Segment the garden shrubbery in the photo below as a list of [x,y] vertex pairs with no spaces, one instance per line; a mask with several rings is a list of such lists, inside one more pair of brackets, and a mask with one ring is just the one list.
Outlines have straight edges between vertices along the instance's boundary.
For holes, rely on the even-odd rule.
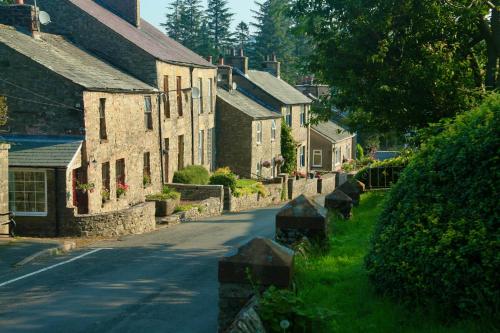
[[183,184],[204,185],[208,185],[210,176],[208,171],[205,167],[193,165],[194,166],[189,166],[179,171],[175,172],[173,179],[173,183]]
[[500,180],[500,95],[493,95],[479,108],[459,116],[447,125],[441,133],[427,140],[412,160],[391,192],[379,221],[373,238],[370,252],[366,258],[366,265],[371,279],[378,291],[402,301],[424,305],[435,305],[446,313],[465,315],[491,315],[498,316],[500,307],[499,273],[500,269],[500,212],[498,203]]
[[230,188],[232,193],[234,193],[236,189],[237,179],[236,175],[228,168],[221,168],[217,170],[216,170],[212,176],[211,175],[209,183],[212,185],[222,185]]

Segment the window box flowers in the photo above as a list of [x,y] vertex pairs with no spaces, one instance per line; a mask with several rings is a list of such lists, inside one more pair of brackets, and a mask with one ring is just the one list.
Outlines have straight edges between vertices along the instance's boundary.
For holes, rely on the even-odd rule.
[[93,192],[95,188],[95,184],[93,183],[81,183],[77,182],[77,184],[76,189],[84,194],[88,192],[88,191],[92,193]]
[[117,198],[119,198],[123,196],[127,193],[129,189],[129,185],[128,185],[124,183],[117,183],[117,188],[116,190]]

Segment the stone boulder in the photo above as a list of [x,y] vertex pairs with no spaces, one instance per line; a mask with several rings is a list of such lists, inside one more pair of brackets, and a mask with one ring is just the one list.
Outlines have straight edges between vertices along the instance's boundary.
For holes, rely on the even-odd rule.
[[353,205],[358,206],[360,202],[360,199],[362,192],[358,186],[349,181],[347,181],[338,188],[340,190],[352,199]]
[[306,196],[302,195],[289,203],[279,211],[276,217],[276,239],[279,243],[287,246],[291,246],[306,238],[312,241],[324,242],[328,237],[327,210],[311,199]]
[[330,210],[336,211],[341,214],[344,219],[349,219],[352,215],[353,200],[349,196],[339,189],[337,189],[325,198],[325,207]]

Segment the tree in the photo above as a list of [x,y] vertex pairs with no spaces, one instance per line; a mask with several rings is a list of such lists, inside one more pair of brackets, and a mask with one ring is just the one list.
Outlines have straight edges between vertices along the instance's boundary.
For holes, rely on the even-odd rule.
[[292,56],[293,44],[293,38],[291,31],[292,21],[288,15],[289,5],[289,1],[277,0],[266,0],[263,2],[257,2],[258,10],[254,11],[256,23],[251,23],[256,29],[254,50],[251,54],[254,67],[259,67],[265,59],[274,52],[282,63],[282,75],[286,78],[293,77],[292,71],[294,61]]
[[290,173],[296,170],[297,166],[297,158],[296,143],[292,135],[290,127],[286,123],[282,122],[281,131],[281,149],[282,155],[285,161],[281,171],[285,173]]
[[236,30],[236,39],[239,48],[246,49],[250,39],[250,32],[248,24],[242,21],[237,25]]
[[185,5],[184,0],[177,0],[170,4],[167,8],[166,22],[161,24],[165,29],[168,35],[172,38],[180,42],[183,35],[182,27],[181,22],[181,18],[185,13],[186,9]]
[[13,0],[0,0],[0,5],[4,5],[13,4],[16,2]]
[[347,113],[352,128],[385,132],[391,129],[404,133],[416,128],[422,128],[443,118],[450,117],[477,104],[485,90],[498,88],[498,63],[500,52],[500,22],[498,11],[500,0],[490,1],[462,0],[429,0],[423,1],[401,0],[366,0],[354,1],[295,0],[293,11],[294,16],[301,24],[304,33],[312,39],[315,47],[310,58],[310,69],[319,75],[320,79],[333,87],[331,105],[321,117],[330,119],[332,108]]
[[210,38],[208,27],[208,23],[206,18],[204,18],[201,26],[199,38],[199,44],[196,49],[198,54],[202,55],[203,56],[214,55],[214,48]]
[[162,24],[166,29],[168,35],[193,51],[197,52],[200,44],[201,25],[203,14],[201,3],[201,0],[177,0],[168,7],[167,22]]
[[224,53],[225,49],[231,47],[233,40],[233,33],[230,32],[232,19],[234,14],[229,11],[227,0],[208,0],[208,7],[206,12],[208,23],[209,36],[213,47],[214,57]]

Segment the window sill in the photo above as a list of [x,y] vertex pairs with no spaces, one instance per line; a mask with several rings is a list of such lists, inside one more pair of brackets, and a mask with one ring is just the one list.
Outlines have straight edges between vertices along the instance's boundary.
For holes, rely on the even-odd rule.
[[154,129],[146,129],[145,131],[146,133],[150,132],[154,132]]
[[20,217],[47,217],[48,215],[48,213],[39,213],[21,212],[14,212],[15,216]]
[[108,139],[100,139],[100,144],[103,144],[108,143]]

